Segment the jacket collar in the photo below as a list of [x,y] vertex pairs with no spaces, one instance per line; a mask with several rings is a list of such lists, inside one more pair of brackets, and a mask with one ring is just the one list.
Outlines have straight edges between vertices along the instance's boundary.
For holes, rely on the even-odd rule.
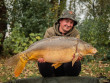
[[[59,30],[60,23],[59,25],[59,23],[55,23],[53,27],[56,34],[56,35],[61,36],[62,36],[62,34]],[[73,32],[74,30],[74,26],[70,31],[63,35],[68,36],[70,36]]]

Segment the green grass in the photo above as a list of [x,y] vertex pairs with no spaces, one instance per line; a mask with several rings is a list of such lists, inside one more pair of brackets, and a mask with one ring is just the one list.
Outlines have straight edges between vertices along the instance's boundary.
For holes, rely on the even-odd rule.
[[[0,59],[0,82],[5,82],[11,80],[24,78],[31,77],[37,77],[41,76],[38,70],[37,62],[33,61],[30,61],[26,66],[22,73],[21,73],[19,77],[15,78],[17,77],[14,77],[14,67],[11,67],[7,66],[7,67],[4,65],[5,59],[1,58],[3,59]],[[99,77],[101,75],[106,76],[109,80],[110,78],[110,61],[102,62],[104,61],[98,61],[92,60],[94,61],[84,63],[83,61],[82,65],[82,69],[80,75],[81,76],[86,76]]]

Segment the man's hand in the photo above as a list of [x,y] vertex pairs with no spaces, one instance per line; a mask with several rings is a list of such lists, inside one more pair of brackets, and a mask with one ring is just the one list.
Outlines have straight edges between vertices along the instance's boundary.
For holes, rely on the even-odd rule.
[[77,60],[76,61],[76,62],[80,61],[83,57],[81,56],[79,56]]
[[[79,56],[77,60],[76,61],[76,62],[80,61],[83,57],[84,56]],[[75,55],[73,55],[73,60],[75,57]]]
[[39,58],[38,61],[40,63],[45,63],[45,60],[43,58]]

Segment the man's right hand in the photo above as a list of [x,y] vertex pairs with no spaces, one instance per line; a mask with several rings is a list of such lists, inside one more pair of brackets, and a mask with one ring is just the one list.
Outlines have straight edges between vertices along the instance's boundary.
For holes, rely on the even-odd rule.
[[40,63],[45,63],[45,60],[43,58],[39,58],[38,61]]

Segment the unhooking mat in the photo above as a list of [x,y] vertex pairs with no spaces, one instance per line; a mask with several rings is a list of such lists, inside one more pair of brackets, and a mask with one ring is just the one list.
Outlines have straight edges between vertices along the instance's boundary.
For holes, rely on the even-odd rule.
[[79,77],[47,77],[45,78],[41,77],[27,78],[23,79],[19,79],[7,82],[5,83],[100,83],[98,78],[90,77],[83,77],[77,76]]

